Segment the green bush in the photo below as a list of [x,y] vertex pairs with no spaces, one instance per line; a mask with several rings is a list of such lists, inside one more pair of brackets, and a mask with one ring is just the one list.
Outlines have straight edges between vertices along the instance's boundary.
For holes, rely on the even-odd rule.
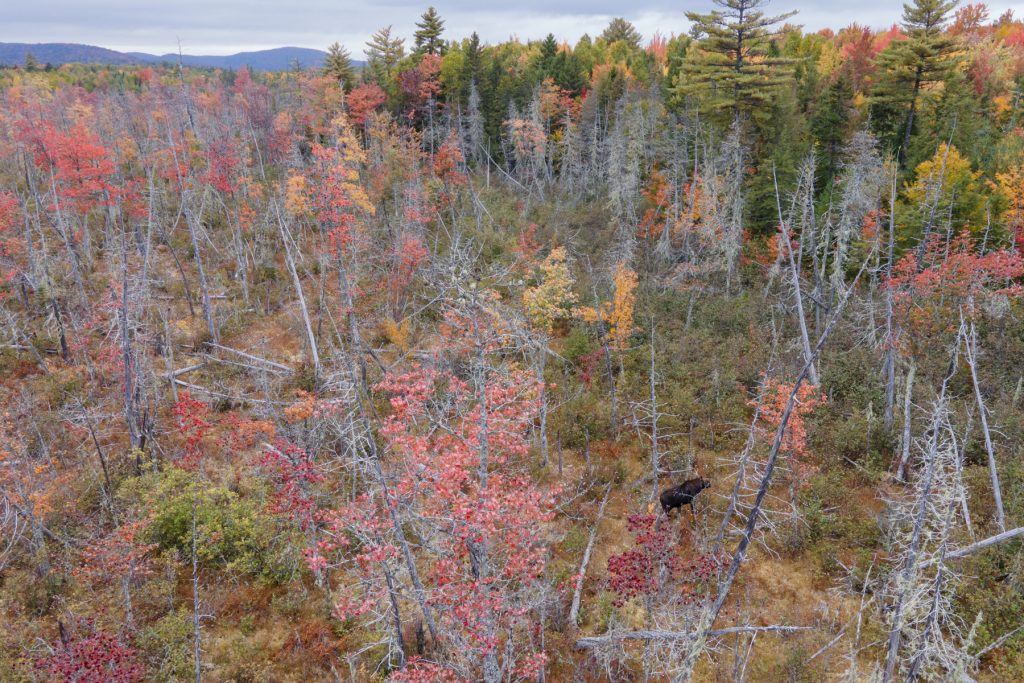
[[812,418],[814,424],[810,432],[810,440],[815,451],[834,454],[835,458],[845,467],[852,463],[859,465],[868,471],[860,470],[861,474],[871,474],[869,483],[876,483],[877,478],[887,471],[889,463],[889,454],[893,452],[892,443],[893,435],[886,432],[880,415],[876,415],[869,419],[863,412],[857,412],[850,416],[832,415],[827,414],[828,409],[827,404],[823,408],[824,415],[820,419]]
[[134,643],[148,665],[149,681],[167,682],[187,680],[193,676],[194,667],[192,648],[193,626],[191,613],[187,608],[183,607],[166,615],[139,631]]
[[597,348],[597,344],[589,335],[587,329],[581,326],[573,326],[564,341],[563,355],[568,361],[574,365],[578,364],[581,358],[591,353]]
[[161,471],[126,480],[119,489],[119,496],[130,506],[150,509],[150,521],[147,529],[148,541],[159,544],[161,549],[175,551],[182,557],[191,557],[192,543],[193,509],[195,510],[197,556],[201,565],[253,576],[276,584],[287,579],[291,572],[282,549],[290,537],[280,538],[274,519],[264,514],[256,503],[220,486],[194,478],[191,474],[174,466]]

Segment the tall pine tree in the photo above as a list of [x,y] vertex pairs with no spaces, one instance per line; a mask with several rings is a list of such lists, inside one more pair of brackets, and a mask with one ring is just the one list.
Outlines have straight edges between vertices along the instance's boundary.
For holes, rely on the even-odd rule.
[[634,48],[638,48],[642,39],[641,35],[631,23],[620,17],[613,18],[608,26],[600,36],[610,45],[616,42],[622,41]]
[[905,110],[900,131],[881,131],[893,147],[898,139],[897,156],[900,165],[904,167],[922,91],[930,84],[943,80],[956,64],[957,39],[944,33],[944,28],[958,0],[914,0],[913,4],[904,4],[903,27],[908,39],[893,42],[877,59],[878,72],[882,75],[872,96],[874,113],[879,121],[892,120],[896,111]]
[[692,32],[700,41],[696,58],[685,62],[680,68],[675,85],[675,95],[683,97],[690,95],[700,97],[711,110],[732,113],[734,117],[748,113],[767,113],[774,89],[790,80],[789,60],[773,55],[772,40],[779,32],[773,27],[796,13],[791,12],[769,17],[760,9],[768,4],[768,0],[712,0],[720,9],[704,14],[688,11],[685,16],[693,22]]
[[366,73],[382,85],[386,83],[391,73],[397,64],[405,55],[404,38],[392,37],[392,29],[390,25],[376,32],[367,43],[367,64]]
[[429,54],[444,55],[444,42],[441,38],[444,26],[444,22],[434,7],[430,6],[422,15],[420,21],[416,23],[417,30],[414,34],[414,39],[417,52],[421,54]]

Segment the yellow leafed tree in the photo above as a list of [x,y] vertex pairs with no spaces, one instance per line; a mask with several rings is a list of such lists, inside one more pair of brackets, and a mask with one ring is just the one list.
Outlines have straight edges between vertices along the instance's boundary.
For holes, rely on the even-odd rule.
[[293,215],[301,215],[307,210],[307,203],[305,194],[306,186],[306,178],[301,175],[291,175],[287,181],[287,185],[285,202],[286,210]]
[[1009,169],[1004,173],[1000,173],[996,175],[1000,190],[1008,200],[1008,204],[1002,215],[1003,221],[1008,233],[1019,243],[1024,237],[1024,165],[1017,165]]
[[546,334],[550,334],[556,321],[570,316],[578,300],[572,289],[574,281],[568,267],[565,247],[556,247],[540,265],[541,277],[537,286],[526,289],[523,294],[524,309],[527,317],[533,326]]

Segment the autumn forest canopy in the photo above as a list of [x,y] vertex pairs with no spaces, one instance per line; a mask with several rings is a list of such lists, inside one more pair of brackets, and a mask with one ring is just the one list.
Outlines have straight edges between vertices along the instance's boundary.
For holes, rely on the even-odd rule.
[[644,36],[624,18],[570,46],[553,36],[491,44],[447,31],[442,14],[430,7],[408,37],[384,27],[367,43],[365,66],[336,42],[321,69],[266,72],[181,67],[24,64],[0,69],[0,628],[0,681],[487,681],[1016,681],[1024,674],[1024,20],[953,0],[910,0],[883,31],[855,24],[809,33],[781,0],[704,0],[705,8],[679,14],[679,34]]

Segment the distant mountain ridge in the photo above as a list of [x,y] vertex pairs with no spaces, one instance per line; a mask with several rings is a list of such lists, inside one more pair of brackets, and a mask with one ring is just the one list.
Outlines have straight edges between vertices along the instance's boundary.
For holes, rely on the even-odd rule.
[[[91,45],[68,43],[0,43],[0,65],[12,65],[23,64],[28,54],[32,55],[38,63],[58,65],[72,63],[118,65],[172,63],[178,63],[179,55],[175,53],[160,55],[137,52],[126,53]],[[327,52],[314,49],[289,46],[278,48],[225,55],[181,55],[182,63],[189,66],[234,69],[244,66],[263,71],[280,71],[292,68],[296,62],[303,68],[318,68],[322,66]]]

